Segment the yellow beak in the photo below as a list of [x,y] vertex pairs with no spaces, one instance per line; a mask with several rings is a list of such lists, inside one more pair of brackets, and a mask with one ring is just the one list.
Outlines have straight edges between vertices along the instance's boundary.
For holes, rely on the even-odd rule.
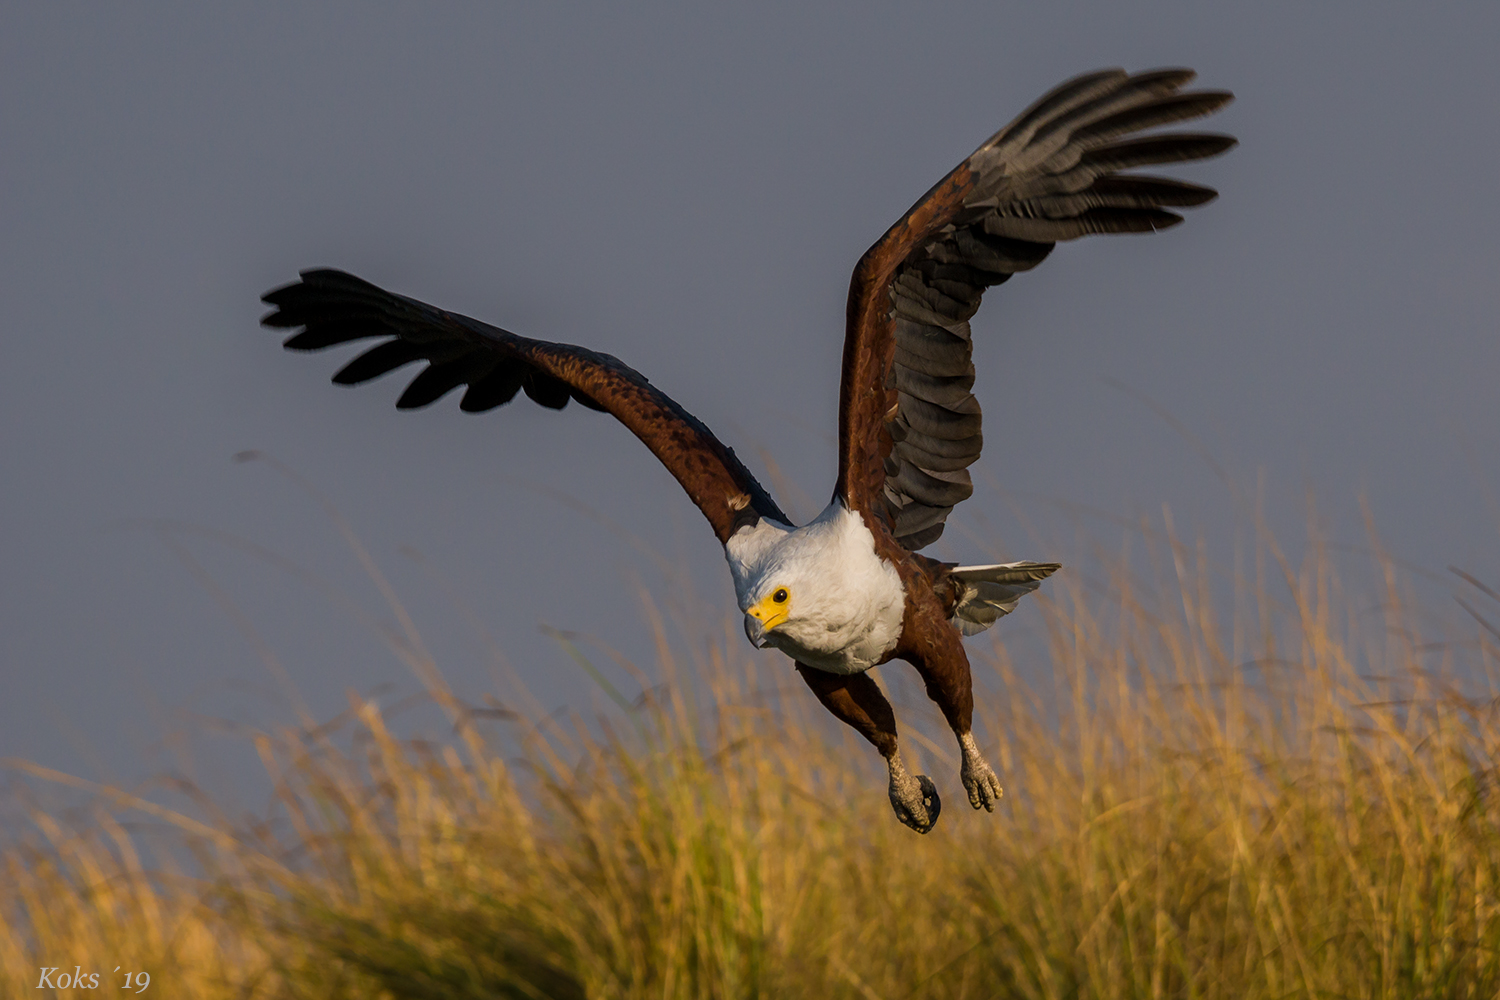
[[745,631],[753,646],[760,648],[765,645],[764,634],[786,621],[789,616],[789,602],[776,603],[768,596],[746,611]]

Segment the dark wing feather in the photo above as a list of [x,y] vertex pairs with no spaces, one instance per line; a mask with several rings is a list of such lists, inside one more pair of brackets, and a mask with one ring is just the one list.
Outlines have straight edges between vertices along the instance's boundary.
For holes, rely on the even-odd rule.
[[883,516],[898,542],[914,550],[940,537],[948,511],[973,492],[967,471],[982,447],[980,408],[971,391],[974,379],[969,323],[985,289],[1039,264],[1056,242],[1090,234],[1156,231],[1183,221],[1171,208],[1198,206],[1216,196],[1211,189],[1171,179],[1116,173],[1133,167],[1198,159],[1226,151],[1236,140],[1223,135],[1172,133],[1124,139],[1139,131],[1211,114],[1233,98],[1223,91],[1179,92],[1195,76],[1191,70],[1172,69],[1129,75],[1119,69],[1091,73],[1058,86],[993,137],[933,188],[860,259],[850,284],[840,403],[840,466],[836,494],[851,508]]
[[787,523],[786,516],[733,453],[701,423],[635,371],[613,357],[576,346],[533,340],[397,295],[339,270],[303,271],[300,281],[269,292],[262,299],[275,309],[261,320],[268,328],[303,329],[285,342],[293,350],[317,350],[359,339],[381,338],[381,342],[352,360],[334,376],[335,383],[359,384],[421,359],[429,363],[408,386],[396,405],[402,409],[426,406],[463,384],[468,387],[459,406],[474,413],[504,404],[522,392],[540,405],[561,410],[570,400],[617,417],[661,460],[707,517],[721,541],[726,541],[736,528],[763,516]]

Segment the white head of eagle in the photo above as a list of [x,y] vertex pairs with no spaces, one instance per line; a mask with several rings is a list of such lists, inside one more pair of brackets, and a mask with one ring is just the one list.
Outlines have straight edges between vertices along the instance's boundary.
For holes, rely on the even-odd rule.
[[755,647],[772,646],[813,667],[839,674],[859,673],[882,661],[900,638],[905,596],[896,568],[876,555],[873,536],[863,519],[836,500],[811,522],[797,529],[766,518],[737,531],[724,546],[748,638]]

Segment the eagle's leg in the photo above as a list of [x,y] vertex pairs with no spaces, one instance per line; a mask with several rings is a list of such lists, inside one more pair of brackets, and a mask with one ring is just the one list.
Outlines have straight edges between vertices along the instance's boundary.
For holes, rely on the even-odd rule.
[[972,683],[970,667],[957,630],[944,627],[924,653],[902,653],[923,678],[928,696],[939,706],[958,741],[962,756],[960,775],[972,807],[993,812],[1003,793],[996,773],[981,755],[971,731],[973,706]]
[[797,669],[824,707],[871,742],[886,760],[890,774],[889,797],[897,817],[905,824],[920,833],[930,832],[938,819],[941,803],[934,784],[926,775],[911,776],[906,770],[899,754],[894,711],[874,680],[865,673],[846,675],[830,673],[798,663]]

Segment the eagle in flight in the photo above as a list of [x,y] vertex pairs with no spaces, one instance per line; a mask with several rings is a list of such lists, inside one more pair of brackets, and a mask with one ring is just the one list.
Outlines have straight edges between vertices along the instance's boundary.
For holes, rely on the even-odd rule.
[[971,734],[972,684],[961,636],[985,630],[1060,566],[1051,562],[956,567],[918,553],[940,536],[951,508],[973,493],[967,468],[981,455],[981,408],[973,393],[970,322],[985,290],[1041,263],[1057,242],[1091,234],[1157,231],[1183,220],[1169,209],[1200,205],[1217,196],[1210,188],[1123,170],[1207,158],[1231,149],[1236,139],[1209,133],[1137,133],[1215,112],[1233,98],[1225,91],[1182,91],[1195,72],[1174,68],[1134,74],[1112,69],[1082,75],[1056,87],[995,134],[923,196],[863,254],[854,270],[849,291],[840,391],[837,481],[828,507],[806,525],[795,526],[741,462],[707,427],[620,359],[587,348],[529,338],[390,292],[344,272],[318,268],[265,295],[267,327],[296,330],[284,346],[305,352],[372,337],[381,340],[333,375],[336,384],[360,384],[416,361],[427,362],[396,402],[402,410],[426,406],[462,384],[461,410],[480,413],[507,403],[520,391],[546,408],[561,409],[571,400],[619,419],[666,466],[708,520],[724,549],[750,643],[785,651],[823,706],[873,744],[889,764],[889,798],[899,820],[920,833],[933,829],[941,801],[930,777],[910,774],[901,762],[893,709],[867,670],[895,658],[912,664],[952,729],[962,752],[961,778],[971,806],[992,811],[1003,790]]

